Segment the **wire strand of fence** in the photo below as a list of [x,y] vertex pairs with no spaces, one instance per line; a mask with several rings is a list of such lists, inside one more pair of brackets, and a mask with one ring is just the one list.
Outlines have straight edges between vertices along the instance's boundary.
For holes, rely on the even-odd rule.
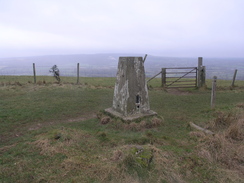
[[[219,80],[232,80],[235,71],[237,68],[236,80],[244,80],[244,67],[240,66],[239,68],[234,65],[228,68],[224,67],[221,68],[213,67],[206,65],[206,79],[210,79],[214,76],[217,76]],[[79,68],[79,77],[89,77],[93,78],[100,77],[116,77],[117,67],[113,66],[96,67],[94,66],[82,66],[82,64]],[[33,76],[33,67],[30,63],[30,65],[26,65],[15,67],[17,66],[0,66],[0,77],[11,76],[11,81],[18,81],[18,76]],[[68,65],[58,65],[60,72],[60,76],[62,81],[67,82],[71,82],[75,83],[77,80],[77,64],[66,66]],[[35,64],[36,70],[36,75],[38,79],[43,81],[48,77],[53,79],[49,82],[55,82],[55,78],[52,78],[52,73],[48,72],[53,65],[47,65]],[[157,66],[156,68],[151,65],[145,68],[146,72],[146,77],[149,78],[153,76],[161,70]],[[160,78],[161,76],[160,74],[155,78]],[[79,81],[82,82],[82,80]]]

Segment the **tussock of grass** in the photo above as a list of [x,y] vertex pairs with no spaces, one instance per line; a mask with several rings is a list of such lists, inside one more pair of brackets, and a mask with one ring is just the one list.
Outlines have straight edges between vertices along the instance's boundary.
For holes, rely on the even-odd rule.
[[[73,181],[81,181],[86,182],[98,180],[100,182],[128,182],[126,181],[135,182],[158,182],[162,181],[171,182],[184,182],[180,174],[176,172],[173,166],[169,166],[169,164],[173,165],[175,157],[171,154],[160,149],[153,145],[148,144],[142,145],[121,145],[114,147],[109,150],[106,146],[101,146],[99,138],[108,138],[106,133],[100,132],[95,136],[91,136],[79,129],[72,129],[63,127],[57,130],[51,130],[45,133],[36,136],[36,141],[30,143],[40,149],[40,155],[48,157],[55,157],[60,155],[63,157],[61,162],[57,165],[61,172],[53,175],[55,180],[61,180],[71,176]],[[155,176],[158,172],[163,172],[158,175],[160,176]],[[56,138],[57,134],[60,135],[58,139]],[[152,133],[147,135],[151,137]],[[82,170],[82,173],[77,173]]]
[[237,106],[236,107],[244,109],[244,103],[239,103],[235,105]]
[[40,154],[45,155],[53,155],[59,153],[60,153],[64,154],[68,156],[69,151],[68,153],[67,147],[76,146],[81,143],[80,142],[81,140],[84,144],[85,143],[88,141],[86,139],[91,136],[83,132],[73,129],[69,129],[61,128],[63,129],[53,130],[52,130],[45,134],[38,135],[37,139],[33,144],[40,148]]
[[[179,173],[175,172],[174,165],[174,158],[171,154],[160,149],[153,145],[145,145],[141,146],[135,145],[124,145],[115,148],[112,153],[111,160],[116,163],[118,167],[126,172],[135,176],[135,177],[139,177],[140,182],[178,182],[184,182],[182,177]],[[156,172],[161,172],[156,178],[154,176]],[[140,178],[144,178],[144,181],[141,179]]]
[[217,112],[216,113],[216,118],[208,124],[208,128],[215,130],[225,129],[225,128],[230,126],[236,118],[235,114],[231,112],[227,113],[219,111]]
[[111,118],[109,117],[104,117],[102,118],[101,119],[101,124],[106,124],[110,122]]
[[226,132],[226,138],[227,138],[237,141],[244,141],[244,116],[243,118],[238,120],[234,123],[231,124],[228,128]]
[[243,164],[244,160],[244,113],[239,114],[227,113],[219,112],[217,117],[215,120],[211,121],[209,126],[211,130],[215,130],[215,136],[207,136],[201,133],[193,134],[200,138],[200,143],[198,146],[198,155],[204,158],[210,162],[220,164],[220,168],[217,168],[217,171],[228,173],[226,174],[218,175],[222,182],[241,182],[244,177],[244,168]]
[[194,137],[201,138],[205,137],[206,134],[204,132],[200,131],[193,131],[189,133],[190,136],[194,138]]
[[125,130],[136,131],[142,131],[146,129],[156,128],[162,126],[164,121],[165,120],[161,117],[160,116],[148,117],[141,118],[135,121],[130,122],[126,122],[119,118],[114,117],[107,114],[106,112],[100,111],[101,112],[97,113],[97,117],[100,121],[100,123],[104,125],[108,124],[108,127],[111,127],[115,129]]

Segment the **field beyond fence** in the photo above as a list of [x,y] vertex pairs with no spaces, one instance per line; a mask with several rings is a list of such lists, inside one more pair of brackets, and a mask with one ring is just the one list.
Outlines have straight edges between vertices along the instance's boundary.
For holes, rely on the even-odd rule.
[[[83,85],[87,85],[91,84],[95,86],[101,86],[114,87],[114,86],[116,79],[115,77],[79,77],[79,84]],[[0,76],[0,84],[1,86],[8,85],[12,85],[21,84],[19,85],[28,84],[34,84],[34,77],[32,76]],[[52,76],[36,76],[36,84],[41,85],[57,83],[57,80]],[[67,77],[61,76],[61,84],[77,84],[77,77]],[[161,86],[161,78],[155,78],[148,83],[148,87],[155,88],[160,88]],[[224,80],[218,79],[217,82],[217,86],[220,87],[231,87],[232,83],[232,80]],[[244,80],[236,80],[235,83],[235,87],[244,87]],[[211,88],[212,83],[212,79],[207,79],[206,81],[206,85],[205,87]]]
[[[1,59],[0,57],[0,76],[8,76],[17,77],[16,80],[17,82],[18,76],[33,76],[35,71],[36,76],[52,76],[52,73],[49,72],[52,66],[57,64],[61,76],[64,82],[69,82],[68,76],[69,77],[116,77],[117,69],[117,63],[116,59],[112,61],[108,59],[109,57],[104,59],[103,61],[101,57],[97,58],[98,60],[79,58],[74,59],[73,57],[46,57],[35,57],[31,58],[23,58],[22,60],[17,58]],[[232,80],[236,69],[237,71],[236,80],[244,80],[244,58],[206,58],[198,57],[202,59],[202,65],[206,67],[206,79],[211,79],[215,76],[222,80]],[[145,71],[146,77],[151,78],[156,74],[161,71],[162,68],[187,67],[197,67],[197,59],[195,58],[169,58],[148,56],[145,65]],[[81,63],[77,63],[78,60],[81,60]]]

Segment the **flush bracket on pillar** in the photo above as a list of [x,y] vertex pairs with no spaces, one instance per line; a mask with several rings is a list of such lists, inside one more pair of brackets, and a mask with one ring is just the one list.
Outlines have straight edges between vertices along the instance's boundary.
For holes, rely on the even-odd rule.
[[136,95],[136,107],[138,111],[140,109],[141,99],[140,95]]

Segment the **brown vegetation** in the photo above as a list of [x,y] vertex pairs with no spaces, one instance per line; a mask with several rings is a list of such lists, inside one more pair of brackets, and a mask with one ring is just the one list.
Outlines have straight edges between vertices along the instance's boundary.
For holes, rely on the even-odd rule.
[[161,116],[147,117],[142,118],[134,121],[128,122],[127,120],[126,122],[119,118],[115,118],[115,117],[109,115],[103,111],[99,111],[101,112],[97,113],[97,117],[100,121],[100,124],[104,124],[102,125],[108,124],[112,124],[109,126],[113,126],[115,128],[123,130],[139,131],[152,128],[155,128],[163,125],[164,120]]
[[191,132],[191,136],[198,137],[200,143],[197,148],[197,152],[199,156],[205,159],[211,163],[217,163],[218,167],[217,170],[222,176],[219,177],[220,182],[241,182],[244,178],[244,163],[243,165],[244,159],[244,112],[238,112],[240,113],[234,112],[230,113],[218,112],[215,120],[211,121],[208,125],[209,129],[215,132],[215,135],[206,135],[201,132]]
[[[73,181],[79,181],[87,182],[86,177],[93,177],[101,182],[143,182],[151,182],[150,180],[156,180],[159,182],[184,182],[182,177],[179,172],[175,171],[175,167],[177,167],[177,163],[175,161],[176,157],[168,152],[162,150],[153,145],[148,144],[146,145],[119,145],[105,151],[103,151],[105,147],[98,145],[100,138],[106,136],[105,132],[100,132],[96,135],[98,138],[91,136],[80,130],[65,128],[59,128],[61,129],[50,131],[36,136],[36,141],[30,143],[40,150],[40,154],[51,157],[60,154],[66,157],[61,163],[59,168],[62,173],[62,177],[65,178],[71,176]],[[38,181],[45,180],[41,174],[40,176],[36,178]],[[156,172],[161,172],[158,177],[153,177]],[[70,150],[78,147],[78,150],[74,151]],[[82,174],[77,173],[82,170]],[[100,146],[101,150],[96,149]],[[56,138],[58,135],[60,138]],[[74,176],[74,171],[76,176]]]

